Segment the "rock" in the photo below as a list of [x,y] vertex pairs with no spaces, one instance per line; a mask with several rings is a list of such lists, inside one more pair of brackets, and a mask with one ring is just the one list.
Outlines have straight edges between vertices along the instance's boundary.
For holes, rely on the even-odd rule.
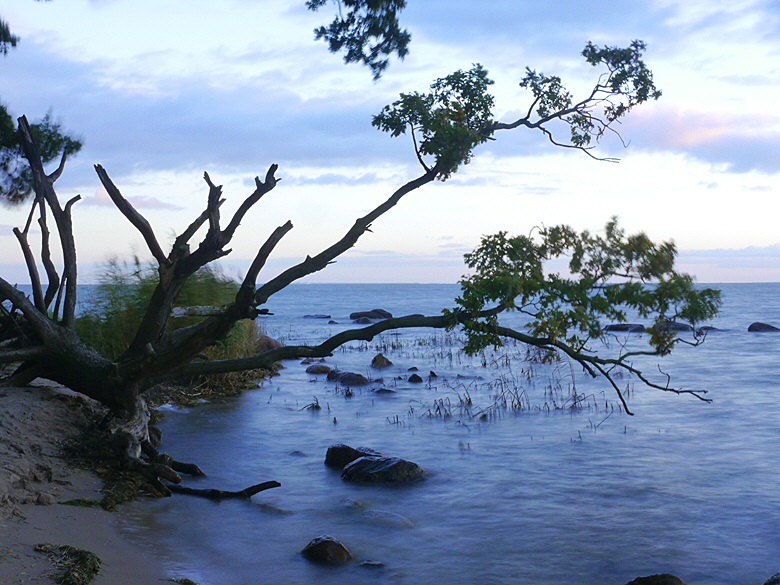
[[314,314],[312,315],[304,315],[303,319],[330,319],[331,317],[330,315],[318,314]]
[[765,581],[763,585],[780,585],[780,571],[772,576],[766,581]]
[[638,577],[625,585],[687,585],[680,579],[674,575],[663,573],[665,574],[657,574],[645,577]]
[[661,331],[691,331],[694,329],[691,325],[684,323],[680,323],[673,321],[667,321],[661,325],[660,328]]
[[371,324],[374,322],[368,317],[360,317],[353,320],[354,325],[355,324]]
[[331,320],[327,323],[330,324],[338,324],[338,322],[334,320]]
[[379,369],[391,366],[393,363],[381,353],[379,353],[371,360],[371,367]]
[[305,369],[306,373],[315,374],[326,374],[330,373],[333,369],[329,366],[324,364],[312,364]]
[[639,324],[617,323],[619,324],[611,324],[607,325],[604,329],[605,332],[622,332],[641,333],[645,330],[643,325]]
[[382,309],[374,309],[370,311],[360,311],[351,313],[349,317],[350,319],[355,320],[365,318],[372,320],[376,320],[387,319],[392,318],[392,314]]
[[409,375],[408,381],[411,383],[422,383],[423,381],[422,377],[415,373],[410,376]]
[[354,448],[344,444],[337,444],[329,447],[326,454],[325,465],[333,468],[342,469],[350,463],[361,457],[367,456],[382,457],[382,454],[369,448],[364,447]]
[[333,368],[331,371],[327,373],[327,381],[334,381],[346,386],[360,386],[369,384],[370,382],[366,377],[360,374],[352,372],[344,372]]
[[407,369],[409,370],[406,371],[414,372],[418,371],[418,367],[414,366],[413,366]]
[[383,569],[385,566],[385,564],[379,561],[370,560],[366,560],[361,562],[358,566],[363,568],[374,569]]
[[430,371],[429,374],[429,378],[438,378],[438,376],[434,371]]
[[331,536],[324,535],[316,538],[311,541],[302,549],[301,554],[306,558],[311,561],[324,564],[343,564],[353,560],[352,555],[344,545]]
[[396,393],[396,390],[385,387],[381,387],[373,390],[371,391],[377,394],[383,394],[385,395],[392,394]]
[[283,344],[279,341],[261,333],[255,343],[255,353],[261,354],[271,350],[283,347]]
[[755,322],[748,326],[748,332],[776,332],[780,331],[780,328],[767,324],[759,322]]
[[395,457],[363,456],[349,463],[344,469],[341,476],[343,480],[358,483],[402,483],[418,479],[424,476],[425,472],[418,464]]

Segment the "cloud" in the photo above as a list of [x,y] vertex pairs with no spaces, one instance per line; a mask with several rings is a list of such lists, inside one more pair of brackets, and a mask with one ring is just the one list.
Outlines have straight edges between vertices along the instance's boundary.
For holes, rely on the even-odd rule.
[[642,151],[661,151],[686,154],[701,161],[715,165],[722,165],[727,172],[738,173],[757,171],[768,174],[780,173],[780,118],[766,115],[741,114],[719,111],[696,111],[668,105],[659,105],[652,108],[635,112],[623,125],[621,132],[632,138],[632,148]]

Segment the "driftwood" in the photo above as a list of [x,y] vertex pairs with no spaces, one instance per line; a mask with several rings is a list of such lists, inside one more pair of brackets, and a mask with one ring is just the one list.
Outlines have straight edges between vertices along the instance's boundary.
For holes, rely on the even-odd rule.
[[202,497],[213,500],[234,499],[249,499],[255,494],[265,490],[282,486],[278,481],[267,481],[238,491],[226,491],[215,489],[200,489],[184,487],[179,485],[169,485],[167,486],[172,492],[177,493]]

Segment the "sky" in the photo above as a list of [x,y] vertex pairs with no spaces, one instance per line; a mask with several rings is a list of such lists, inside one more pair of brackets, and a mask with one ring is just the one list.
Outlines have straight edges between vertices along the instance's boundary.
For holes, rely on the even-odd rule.
[[[517,85],[527,68],[559,76],[576,97],[586,95],[600,74],[579,55],[587,42],[626,47],[634,38],[647,42],[645,60],[663,97],[633,110],[618,129],[627,147],[614,137],[605,137],[593,154],[621,159],[618,164],[597,161],[577,151],[558,149],[539,133],[526,129],[509,130],[476,150],[474,159],[448,181],[425,185],[377,221],[350,252],[304,282],[456,282],[466,271],[462,257],[491,233],[532,234],[535,227],[562,224],[597,233],[613,215],[629,233],[644,231],[655,240],[674,240],[679,251],[678,267],[703,283],[780,281],[780,29],[780,0],[693,0],[569,1],[490,0],[479,5],[465,0],[409,0],[400,22],[412,33],[409,56],[393,62],[378,82],[363,65],[347,65],[312,34],[315,27],[332,21],[336,4],[309,13],[303,0],[274,1],[252,0],[154,0],[5,0],[0,15],[22,41],[0,60],[0,99],[13,115],[38,120],[51,110],[67,130],[84,138],[84,147],[55,185],[62,201],[81,194],[73,212],[81,282],[91,282],[107,259],[151,259],[141,237],[113,206],[93,170],[100,163],[126,198],[149,220],[159,240],[167,245],[204,209],[208,190],[203,171],[224,188],[223,218],[228,218],[275,162],[282,181],[253,208],[240,226],[222,269],[239,277],[270,233],[289,219],[293,224],[259,277],[261,282],[337,241],[360,217],[421,171],[408,136],[394,138],[371,127],[371,118],[403,92],[426,91],[435,79],[480,62],[490,73],[498,120],[513,121],[531,105],[529,94]],[[29,209],[0,207],[0,274],[11,282],[29,282],[12,228],[24,225]]]

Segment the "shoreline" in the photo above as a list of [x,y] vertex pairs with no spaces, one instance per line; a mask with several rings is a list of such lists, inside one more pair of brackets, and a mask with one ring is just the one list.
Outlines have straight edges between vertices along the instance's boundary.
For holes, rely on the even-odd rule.
[[123,537],[117,526],[117,514],[102,509],[65,505],[60,502],[78,498],[99,499],[102,482],[95,474],[83,469],[75,468],[60,456],[61,442],[80,432],[94,409],[89,400],[64,388],[37,380],[35,384],[24,388],[0,388],[0,583],[24,583],[53,584],[55,568],[44,553],[35,551],[35,545],[42,543],[73,546],[96,554],[102,562],[100,571],[91,583],[95,585],[129,585],[160,582],[171,578],[164,569],[161,561]]

